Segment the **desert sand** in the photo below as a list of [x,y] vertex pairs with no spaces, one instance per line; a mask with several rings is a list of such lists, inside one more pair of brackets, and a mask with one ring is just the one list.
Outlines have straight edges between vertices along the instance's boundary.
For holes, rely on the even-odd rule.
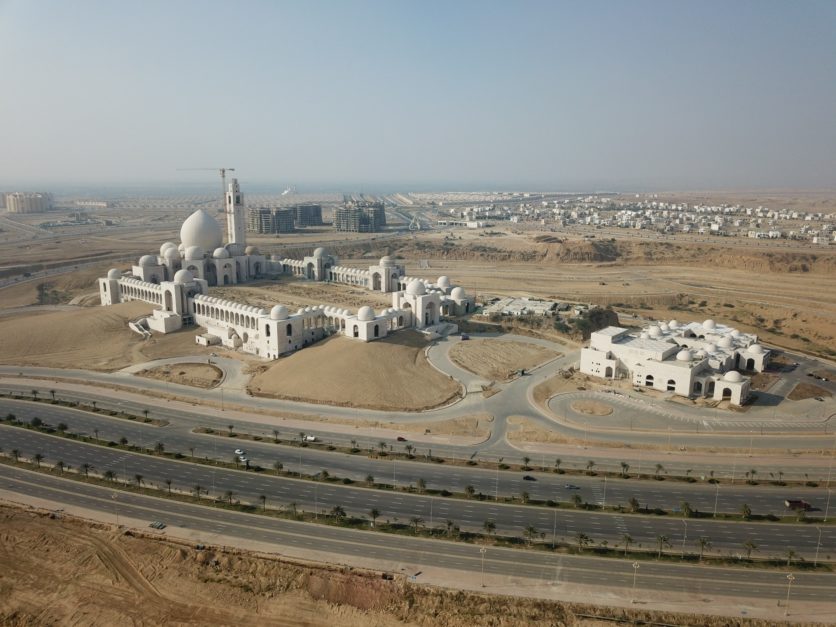
[[521,369],[529,370],[558,356],[557,352],[541,346],[524,342],[499,340],[487,338],[456,343],[451,349],[449,355],[453,362],[465,369],[489,380],[505,381],[509,380]]
[[427,343],[422,335],[413,331],[401,331],[394,335],[376,342],[362,343],[340,336],[335,336],[269,364],[251,380],[249,389],[254,395],[328,404],[384,410],[416,411],[442,405],[455,399],[460,391],[458,383],[433,368],[427,361],[424,353]]
[[216,367],[207,363],[187,363],[183,362],[172,365],[164,365],[139,371],[136,375],[159,380],[168,381],[179,384],[206,389],[214,388],[221,380],[223,376],[223,371]]
[[0,363],[33,366],[42,366],[110,371],[150,360],[204,352],[195,342],[193,331],[188,330],[166,335],[155,335],[147,341],[127,327],[127,321],[151,312],[152,305],[135,301],[110,307],[76,308],[68,310],[21,313],[0,317]]

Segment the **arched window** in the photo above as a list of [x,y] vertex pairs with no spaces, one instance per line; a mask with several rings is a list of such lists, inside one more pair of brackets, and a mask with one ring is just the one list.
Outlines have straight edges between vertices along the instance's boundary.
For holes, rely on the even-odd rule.
[[265,331],[266,337],[270,337],[271,335],[271,331],[270,326],[271,325],[267,324],[265,326]]
[[289,338],[292,334],[292,324],[290,323],[289,322],[286,326],[286,334]]
[[358,325],[354,325],[353,328],[353,337],[355,338],[359,337],[359,329]]
[[377,324],[375,324],[374,329],[374,337],[379,337],[379,325]]

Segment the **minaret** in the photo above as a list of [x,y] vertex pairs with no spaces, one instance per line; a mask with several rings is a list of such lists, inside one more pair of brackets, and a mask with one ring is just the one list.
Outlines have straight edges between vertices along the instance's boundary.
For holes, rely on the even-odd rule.
[[246,245],[246,225],[244,213],[243,195],[240,191],[237,179],[233,178],[229,184],[225,197],[225,211],[227,219],[227,231],[228,243],[233,243]]

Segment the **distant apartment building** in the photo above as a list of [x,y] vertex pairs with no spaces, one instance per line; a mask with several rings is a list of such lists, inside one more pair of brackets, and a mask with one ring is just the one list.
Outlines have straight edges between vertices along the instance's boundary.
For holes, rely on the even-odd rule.
[[300,228],[310,226],[320,226],[323,224],[322,217],[322,207],[318,204],[298,204],[291,207],[295,212],[295,227]]
[[385,207],[384,202],[372,201],[360,201],[346,200],[343,206],[334,210],[334,227],[336,231],[351,232],[376,232],[382,230],[386,226]]
[[51,194],[47,193],[14,192],[6,194],[5,199],[6,208],[9,213],[33,213],[44,212],[52,209],[53,205],[53,199]]
[[250,208],[248,211],[248,230],[254,233],[269,234],[293,232],[294,228],[296,212],[291,208],[263,207],[261,208]]

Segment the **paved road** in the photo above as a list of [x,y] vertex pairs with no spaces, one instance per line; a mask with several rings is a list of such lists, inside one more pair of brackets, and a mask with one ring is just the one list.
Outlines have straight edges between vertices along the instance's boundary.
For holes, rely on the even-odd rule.
[[[603,478],[542,472],[539,468],[529,472],[499,471],[462,466],[447,466],[415,460],[389,460],[272,443],[272,433],[265,442],[231,440],[226,437],[200,435],[183,428],[159,427],[48,404],[0,399],[0,414],[14,413],[17,418],[27,422],[36,416],[53,426],[64,422],[72,432],[90,435],[106,441],[116,441],[125,436],[130,443],[151,448],[156,442],[163,442],[166,451],[229,462],[235,448],[243,447],[253,463],[272,470],[275,461],[281,461],[288,471],[312,474],[324,469],[332,475],[362,481],[370,474],[380,483],[392,483],[393,478],[398,485],[417,485],[418,479],[423,479],[429,489],[446,490],[462,493],[468,485],[491,497],[519,497],[526,491],[532,499],[571,502],[573,494],[578,493],[585,502],[601,505],[627,505],[632,497],[651,508],[679,509],[686,500],[693,509],[707,512],[722,512],[739,513],[743,504],[748,504],[754,513],[786,515],[783,503],[786,498],[802,498],[816,508],[808,514],[813,518],[821,518],[830,513],[826,488],[747,486],[742,475],[749,467],[741,465],[738,472],[739,484],[712,485],[705,482],[689,483],[673,481],[631,480],[611,478],[604,482]],[[360,439],[357,444],[365,450],[377,448],[377,441]],[[280,438],[290,439],[298,437],[296,431],[279,429]],[[651,475],[654,469],[647,464],[643,471]],[[579,490],[567,489],[566,484],[576,485]],[[524,476],[534,477],[534,481],[524,480]],[[836,515],[836,499],[832,504]],[[642,468],[632,467],[634,473]],[[769,479],[765,471],[762,479]],[[536,466],[540,460],[531,462]]]
[[[11,496],[43,498],[59,505],[81,507],[98,512],[103,519],[112,521],[116,510],[121,517],[147,521],[164,519],[171,531],[189,533],[196,541],[229,543],[258,541],[274,547],[279,552],[318,551],[329,553],[334,562],[367,564],[371,558],[380,568],[414,574],[440,567],[460,571],[471,583],[483,565],[478,547],[468,544],[389,535],[262,517],[121,492],[116,502],[111,497],[112,491],[98,486],[66,481],[0,465],[0,491]],[[642,561],[636,583],[636,596],[646,608],[653,600],[678,594],[694,603],[734,603],[728,597],[747,599],[749,604],[770,608],[786,596],[786,572],[724,569]],[[551,554],[547,552],[491,548],[485,553],[484,568],[491,589],[506,590],[526,585],[524,579],[558,587],[557,591],[548,594],[560,596],[560,586],[575,584],[606,587],[610,594],[630,599],[633,580],[632,560],[606,559]],[[798,573],[792,591],[792,600],[833,604],[834,575]],[[538,594],[536,588],[527,588],[527,595]],[[419,574],[416,581],[425,581]],[[826,616],[828,605],[821,612]]]
[[[551,509],[490,501],[451,499],[271,476],[267,474],[223,469],[111,449],[12,427],[0,426],[0,435],[6,452],[16,449],[27,459],[40,452],[48,464],[60,460],[77,469],[87,462],[98,475],[111,470],[123,481],[133,482],[136,475],[141,475],[143,483],[165,488],[167,479],[172,480],[172,488],[188,492],[198,485],[219,499],[230,489],[240,501],[258,504],[263,493],[270,503],[286,505],[292,503],[307,511],[327,512],[339,504],[350,514],[366,517],[372,508],[379,509],[382,519],[407,523],[414,517],[419,517],[430,527],[443,526],[448,518],[465,529],[480,531],[485,520],[493,520],[499,533],[519,536],[530,525],[558,542],[574,543],[578,533],[585,533],[597,543],[606,540],[611,545],[621,542],[625,533],[629,534],[637,545],[655,547],[660,534],[667,536],[673,544],[691,552],[697,551],[696,542],[701,537],[709,538],[715,551],[739,553],[747,539],[757,543],[760,556],[781,556],[788,548],[811,557],[818,545],[818,534],[815,526],[766,523],[733,523],[704,519],[674,519],[666,517],[597,513],[565,508]],[[822,525],[821,547],[822,559],[829,559],[829,551],[836,551],[836,528]]]

